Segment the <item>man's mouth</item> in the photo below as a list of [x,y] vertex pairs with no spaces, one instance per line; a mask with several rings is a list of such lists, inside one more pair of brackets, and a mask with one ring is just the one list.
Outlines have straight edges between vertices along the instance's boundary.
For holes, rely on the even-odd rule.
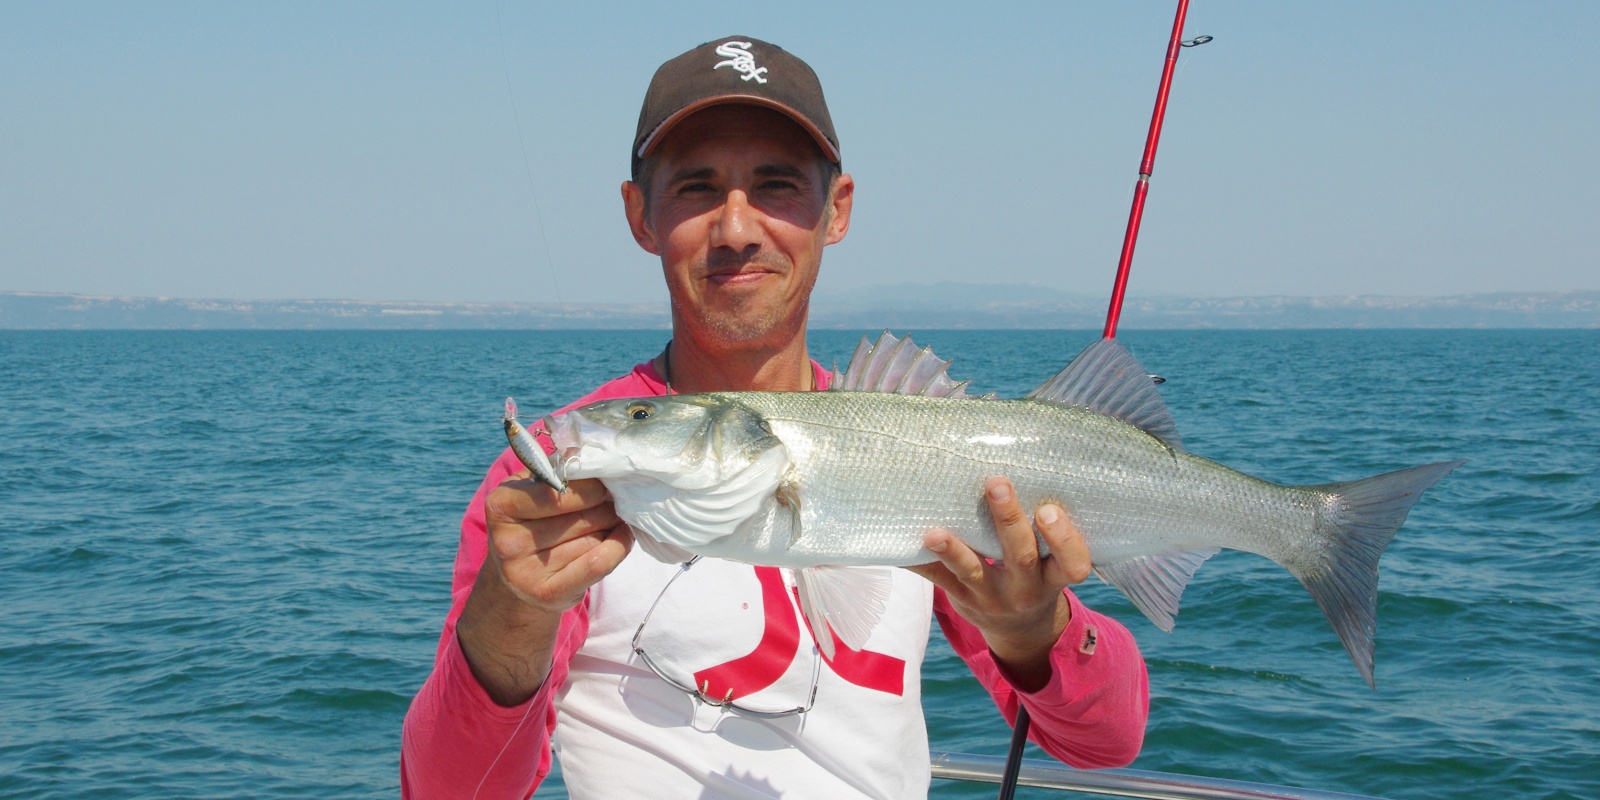
[[720,286],[726,285],[733,286],[748,284],[756,282],[775,273],[761,268],[746,269],[708,274],[707,281]]
[[783,275],[788,271],[783,259],[775,253],[761,252],[742,258],[729,253],[714,251],[708,255],[704,268],[706,272],[705,280],[715,286],[739,286],[759,283],[767,277]]

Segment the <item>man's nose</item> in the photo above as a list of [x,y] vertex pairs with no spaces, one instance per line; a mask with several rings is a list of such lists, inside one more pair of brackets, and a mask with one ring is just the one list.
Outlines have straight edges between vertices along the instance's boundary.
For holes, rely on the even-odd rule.
[[747,194],[741,190],[733,190],[728,193],[712,227],[710,246],[715,247],[725,247],[741,253],[754,246],[758,250],[764,239],[764,232],[760,223],[760,212],[750,204]]

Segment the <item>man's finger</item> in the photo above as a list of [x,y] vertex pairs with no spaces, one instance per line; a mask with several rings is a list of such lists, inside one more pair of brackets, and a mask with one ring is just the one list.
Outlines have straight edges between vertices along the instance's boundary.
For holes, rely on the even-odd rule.
[[947,593],[964,592],[965,588],[943,563],[936,561],[924,564],[906,566],[905,569],[919,575]]
[[537,562],[521,562],[504,567],[506,583],[524,600],[540,606],[567,608],[577,601],[588,588],[614,570],[631,549],[634,540],[630,529],[625,525],[619,525],[611,530],[593,533],[565,542],[541,554]]
[[948,530],[935,529],[924,535],[924,546],[940,560],[936,563],[911,568],[947,591],[965,592],[970,587],[982,584],[986,577],[988,566],[982,557]]
[[1052,584],[1078,584],[1087,579],[1092,571],[1091,555],[1086,544],[1067,513],[1056,504],[1045,504],[1038,509],[1035,516],[1039,531],[1051,553],[1045,563]]
[[547,547],[537,549],[526,546],[528,539],[519,537],[518,543],[502,550],[516,550],[514,553],[501,552],[501,558],[508,575],[513,573],[541,576],[555,573],[603,542],[611,533],[611,529],[599,529],[578,534]]
[[557,581],[586,589],[613,571],[630,551],[634,542],[632,530],[623,524],[613,529],[586,551],[575,555],[556,571],[552,578]]
[[562,494],[543,482],[513,478],[501,483],[486,499],[486,512],[491,522],[499,520],[522,520],[541,519],[591,508],[609,500],[609,495],[598,479],[575,480],[568,483],[568,491]]
[[547,518],[523,520],[495,521],[490,527],[490,535],[499,556],[506,559],[522,558],[541,553],[569,541],[609,530],[619,525],[621,521],[610,503],[603,504],[580,511]]
[[1002,560],[1007,566],[1027,571],[1036,567],[1039,558],[1038,549],[1032,522],[1021,507],[1010,479],[997,477],[989,480],[985,485],[985,495],[1000,544]]
[[569,538],[593,531],[608,530],[617,526],[621,521],[611,503],[604,503],[579,511],[530,522],[531,534],[538,546],[547,547]]

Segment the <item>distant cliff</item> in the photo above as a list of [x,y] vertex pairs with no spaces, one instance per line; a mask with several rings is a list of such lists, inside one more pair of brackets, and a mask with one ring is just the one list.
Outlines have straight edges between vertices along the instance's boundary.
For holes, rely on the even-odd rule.
[[[1435,297],[1410,297],[1363,295],[1310,297],[1276,296],[1206,298],[1170,296],[1129,296],[1123,308],[1121,325],[1126,328],[1163,329],[1417,328],[1600,328],[1600,292],[1571,291],[1539,293],[1492,293]],[[819,296],[813,304],[813,320],[822,327],[957,328],[1100,328],[1107,310],[1107,297],[1068,293],[1042,287],[944,283],[872,287],[852,293]]]
[[[385,302],[350,300],[225,300],[0,292],[0,329],[589,329],[668,328],[671,318],[667,304],[563,304]],[[1170,297],[1129,298],[1121,322],[1128,329],[1437,328],[1600,328],[1600,292],[1575,292],[1501,293],[1432,297],[1352,296],[1316,297],[1273,296],[1218,298]],[[938,283],[875,286],[846,292],[818,293],[813,302],[812,325],[821,328],[1047,328],[1096,329],[1103,324],[1106,299],[1033,286]]]
[[501,329],[670,328],[669,311],[665,304],[620,305],[388,302],[349,300],[233,300],[103,296],[33,293],[0,293],[0,329]]

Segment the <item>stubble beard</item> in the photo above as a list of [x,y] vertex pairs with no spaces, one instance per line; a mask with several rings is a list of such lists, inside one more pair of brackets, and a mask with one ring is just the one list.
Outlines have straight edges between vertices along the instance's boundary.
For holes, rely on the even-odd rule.
[[770,338],[776,333],[780,333],[796,312],[803,320],[808,303],[797,309],[790,309],[780,298],[774,303],[763,297],[733,297],[731,306],[715,309],[679,310],[691,318],[698,317],[714,334],[718,342],[737,345],[751,344]]
[[[814,274],[807,286],[798,287],[804,299],[798,307],[791,308],[784,296],[773,297],[766,293],[726,295],[728,306],[717,308],[688,309],[680,307],[678,312],[702,319],[715,334],[719,342],[737,345],[747,345],[771,338],[776,334],[790,334],[789,327],[802,327],[809,305],[809,296],[815,282]],[[794,273],[794,265],[786,262],[778,264],[765,254],[758,254],[754,258],[737,262],[739,266],[755,265],[770,268],[775,276],[786,280]],[[731,266],[722,262],[713,253],[702,274]]]

